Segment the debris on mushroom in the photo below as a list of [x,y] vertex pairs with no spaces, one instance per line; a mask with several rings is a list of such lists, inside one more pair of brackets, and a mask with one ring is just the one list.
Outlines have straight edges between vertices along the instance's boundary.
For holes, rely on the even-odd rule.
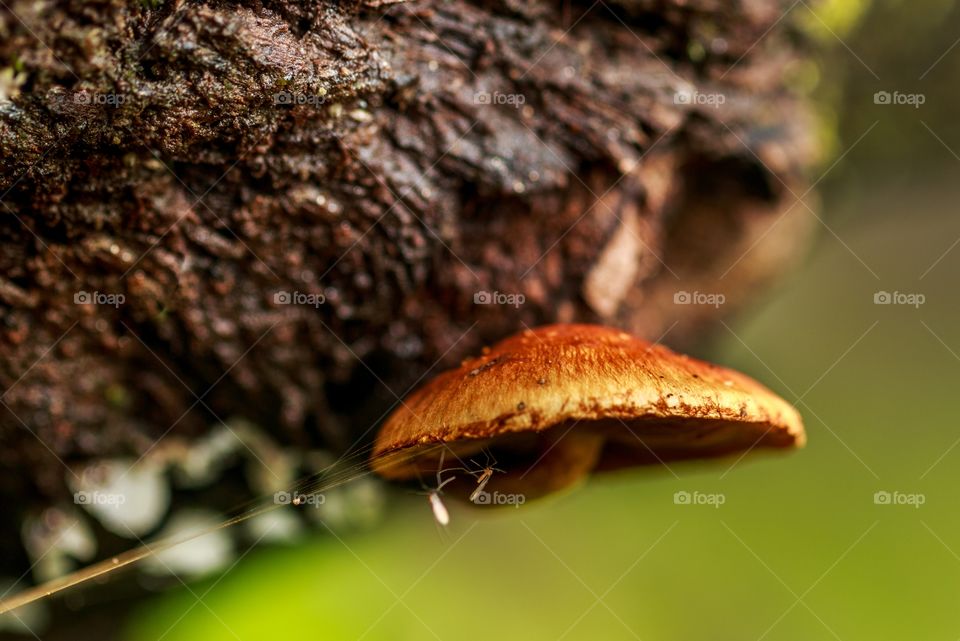
[[463,467],[473,474],[463,474],[446,492],[461,499],[474,494],[485,457],[493,456],[502,472],[488,478],[486,505],[510,504],[510,495],[535,498],[572,486],[594,472],[687,459],[713,458],[765,449],[802,447],[805,437],[801,417],[790,404],[751,378],[735,371],[688,357],[613,328],[594,325],[561,324],[542,327],[509,337],[453,370],[444,372],[410,395],[384,423],[377,436],[371,457],[372,469],[388,480],[411,481],[437,473],[442,452],[446,452],[446,468]]

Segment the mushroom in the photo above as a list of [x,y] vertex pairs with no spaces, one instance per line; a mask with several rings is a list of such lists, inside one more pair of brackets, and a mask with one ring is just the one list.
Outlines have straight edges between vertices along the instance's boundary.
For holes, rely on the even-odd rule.
[[[768,448],[802,447],[805,437],[801,419],[793,406],[745,374],[679,354],[614,328],[581,324],[556,324],[525,331],[501,341],[478,357],[464,361],[460,367],[440,374],[413,393],[389,416],[376,436],[370,466],[387,480],[408,481],[436,474],[444,452],[447,465],[475,473],[492,459],[501,471],[488,480],[491,490],[533,498],[572,486],[594,472],[687,459],[713,458]],[[470,474],[463,474],[444,492],[463,499],[472,493]]]

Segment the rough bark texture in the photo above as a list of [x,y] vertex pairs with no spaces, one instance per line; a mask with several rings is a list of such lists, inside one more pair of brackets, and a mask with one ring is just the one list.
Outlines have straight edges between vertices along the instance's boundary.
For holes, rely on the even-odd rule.
[[[627,0],[606,3],[503,0],[421,0],[409,3],[168,1],[159,5],[131,0],[10,0],[0,12],[0,123],[0,389],[5,390],[0,408],[0,497],[7,509],[0,540],[16,539],[24,511],[67,498],[64,467],[95,458],[146,453],[160,438],[201,436],[222,417],[244,417],[266,429],[278,443],[341,450],[371,438],[368,429],[430,366],[445,367],[510,332],[551,321],[603,322],[687,348],[720,316],[734,309],[801,249],[810,214],[795,202],[813,155],[807,111],[785,82],[800,57],[798,38],[780,17],[787,3]],[[674,304],[680,291],[725,294],[724,306]],[[474,303],[482,291],[524,295],[523,305]],[[124,296],[118,306],[75,304],[81,292]],[[285,304],[284,294],[321,295],[322,305]]]

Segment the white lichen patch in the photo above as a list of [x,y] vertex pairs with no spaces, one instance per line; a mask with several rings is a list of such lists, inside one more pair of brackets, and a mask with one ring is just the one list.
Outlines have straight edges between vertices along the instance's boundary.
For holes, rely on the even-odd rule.
[[[160,534],[161,540],[183,541],[177,545],[162,550],[146,559],[144,563],[144,569],[152,574],[163,575],[173,574],[178,576],[196,578],[215,572],[227,566],[234,557],[233,542],[227,530],[217,529],[209,531],[212,525],[217,523],[220,516],[215,512],[196,509],[185,509],[173,515]],[[202,532],[207,532],[195,538],[190,537]]]
[[89,562],[97,552],[97,541],[90,526],[77,511],[67,508],[48,508],[38,515],[31,516],[25,519],[21,532],[22,541],[32,563],[33,574],[38,581],[44,581],[59,577],[67,573],[75,567],[77,562]]
[[188,444],[179,442],[175,448],[172,442],[164,451],[165,458],[172,464],[174,477],[178,486],[192,488],[207,486],[219,477],[224,469],[233,461],[237,452],[242,446],[242,442],[224,426],[212,428],[206,437],[197,439]]
[[249,538],[256,543],[288,543],[297,540],[303,532],[303,523],[291,509],[280,509],[261,514],[246,522],[246,528]]
[[118,535],[128,538],[138,538],[148,533],[160,523],[170,505],[171,493],[164,467],[150,460],[114,459],[107,461],[101,461],[83,468],[76,476],[68,475],[67,481],[74,493],[74,502],[96,518],[105,528]]

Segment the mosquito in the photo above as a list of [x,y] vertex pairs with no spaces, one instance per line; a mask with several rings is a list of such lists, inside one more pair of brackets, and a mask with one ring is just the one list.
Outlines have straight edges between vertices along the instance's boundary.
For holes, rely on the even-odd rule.
[[478,471],[471,473],[477,478],[477,486],[469,497],[469,501],[477,504],[477,500],[484,491],[487,484],[495,472],[502,473],[505,471],[495,467],[497,461],[487,453],[487,464]]
[[445,451],[441,451],[440,458],[436,475],[437,484],[435,488],[431,489],[427,489],[427,497],[435,519],[440,526],[447,526],[450,521],[449,513],[441,498],[441,491],[444,486],[453,481],[456,477],[452,476],[443,481],[441,477],[444,470],[443,465]]

